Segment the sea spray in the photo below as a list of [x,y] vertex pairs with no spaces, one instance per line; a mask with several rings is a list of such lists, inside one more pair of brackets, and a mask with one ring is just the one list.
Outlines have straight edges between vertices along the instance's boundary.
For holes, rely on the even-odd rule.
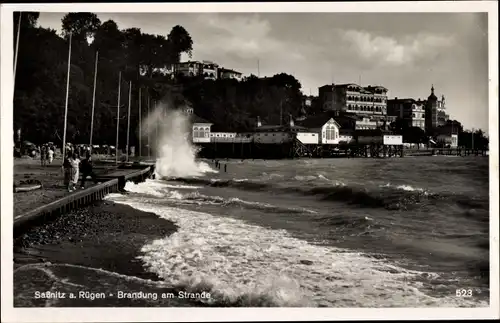
[[196,159],[197,148],[190,143],[190,134],[191,128],[189,116],[185,114],[179,109],[170,109],[166,104],[158,104],[148,116],[144,122],[145,133],[141,134],[144,136],[150,135],[155,137],[154,142],[158,144],[155,148],[156,156],[156,175],[161,178],[178,177],[194,177],[199,176],[207,172],[218,172],[203,162],[197,162]]

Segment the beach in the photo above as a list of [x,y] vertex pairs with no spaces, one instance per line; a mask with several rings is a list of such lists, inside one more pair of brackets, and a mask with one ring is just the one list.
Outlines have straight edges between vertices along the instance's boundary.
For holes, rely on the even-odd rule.
[[[210,293],[211,299],[196,299],[193,304],[177,297],[162,301],[147,299],[135,300],[145,306],[301,306],[324,307],[483,307],[489,303],[489,207],[487,158],[441,156],[395,159],[328,159],[220,161],[227,172],[216,169],[211,160],[197,160],[197,175],[157,177],[141,183],[126,183],[125,192],[109,194],[102,203],[62,217],[53,224],[44,225],[16,242],[16,265],[33,264],[16,271],[16,285],[24,286],[22,275],[47,275],[58,282],[56,290],[86,287],[91,291],[123,292],[184,291],[195,293]],[[81,306],[133,306],[134,300],[108,298],[85,303]],[[34,290],[19,288],[15,303],[20,306]],[[471,297],[456,297],[456,289],[470,290]],[[74,301],[60,301],[61,306],[73,306]],[[413,172],[406,172],[410,164]]]
[[[153,214],[139,211],[130,207],[109,202],[100,202],[91,206],[62,216],[52,222],[32,229],[15,241],[14,248],[14,282],[15,306],[97,307],[102,306],[191,306],[189,301],[180,301],[176,299],[153,300],[134,297],[133,299],[118,298],[118,292],[173,293],[171,289],[150,283],[159,280],[155,274],[146,272],[137,257],[143,245],[159,238],[171,235],[177,228],[172,222],[160,219]],[[36,293],[66,293],[65,298],[36,298]],[[105,291],[107,298],[91,299],[91,295]],[[80,292],[88,293],[87,297],[78,297]],[[74,299],[68,298],[71,292],[77,295]],[[108,295],[114,292],[114,296]]]

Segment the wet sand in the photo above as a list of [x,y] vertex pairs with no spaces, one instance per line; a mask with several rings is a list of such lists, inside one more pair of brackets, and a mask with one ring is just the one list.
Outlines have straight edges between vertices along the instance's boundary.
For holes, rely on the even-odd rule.
[[[177,228],[172,222],[161,219],[155,214],[138,211],[130,207],[107,201],[103,201],[60,217],[51,222],[30,230],[14,242],[14,306],[19,307],[46,306],[67,307],[120,306],[126,307],[135,306],[195,306],[191,301],[175,299],[147,299],[134,297],[130,299],[117,298],[118,291],[127,292],[154,292],[158,294],[176,292],[162,284],[156,275],[146,271],[137,257],[141,255],[142,246],[158,238],[167,236],[175,232]],[[64,298],[36,298],[39,292],[65,293]],[[90,300],[92,293],[105,293],[106,298]],[[69,298],[70,293],[74,293],[75,298]],[[82,298],[80,292],[88,293]]]

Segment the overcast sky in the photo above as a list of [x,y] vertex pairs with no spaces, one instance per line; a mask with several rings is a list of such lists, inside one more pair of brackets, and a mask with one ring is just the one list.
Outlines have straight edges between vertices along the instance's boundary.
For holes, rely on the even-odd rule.
[[[378,84],[389,89],[389,98],[399,97],[426,98],[433,83],[437,97],[445,95],[448,111],[452,118],[458,119],[467,128],[481,128],[488,131],[488,55],[487,14],[474,13],[235,13],[107,13],[98,15],[102,22],[112,18],[121,29],[137,27],[146,33],[168,35],[172,27],[179,24],[189,32],[193,40],[193,60],[212,60],[227,68],[235,69],[246,75],[252,73],[256,75],[260,65],[260,76],[270,76],[282,72],[292,74],[302,83],[303,93],[317,95],[318,87],[330,83],[360,83],[364,86]],[[38,24],[60,31],[63,13],[41,13]]]

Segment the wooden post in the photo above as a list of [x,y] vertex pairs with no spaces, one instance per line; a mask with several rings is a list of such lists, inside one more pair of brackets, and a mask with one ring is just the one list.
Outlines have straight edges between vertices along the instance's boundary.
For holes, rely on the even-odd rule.
[[127,132],[126,151],[126,160],[128,163],[129,159],[129,143],[130,125],[130,121],[131,103],[131,92],[132,84],[130,80],[129,82],[129,99],[128,103],[127,126]]
[[[159,148],[158,145],[158,124],[159,124],[158,120],[156,120],[155,125],[155,155],[157,159],[158,157]],[[153,103],[153,109],[155,109],[156,105],[156,100],[154,100]]]
[[[149,119],[148,126],[148,130],[147,128],[148,136],[147,140],[148,148],[148,158],[152,157],[151,156],[151,152],[150,143],[151,142],[150,137],[151,131],[150,127],[150,123],[151,121]],[[148,92],[148,108],[147,106],[148,112],[148,118],[150,115],[150,101],[149,90]]]
[[96,51],[95,67],[94,78],[93,100],[92,103],[91,121],[90,138],[90,154],[92,154],[92,149],[93,129],[94,121],[95,101],[96,85],[97,77],[98,57],[98,51]]
[[142,157],[142,147],[141,143],[142,139],[142,129],[141,122],[142,124],[141,118],[142,120],[141,113],[141,88],[139,88],[139,132],[138,141],[139,147],[139,156]]
[[13,80],[14,90],[15,88],[15,82],[17,66],[17,62],[19,49],[20,31],[21,27],[21,20],[22,12],[19,12],[18,29],[16,41],[16,47],[14,61],[14,71]]
[[121,70],[119,73],[119,81],[118,92],[117,115],[116,134],[116,138],[115,157],[115,163],[118,164],[118,155],[119,135],[119,131],[120,111],[120,106],[121,86]]
[[66,153],[65,144],[66,146],[66,142],[67,120],[68,109],[69,89],[70,72],[71,60],[71,51],[72,39],[72,35],[70,32],[69,37],[69,49],[68,58],[67,79],[66,93],[65,106],[64,122],[63,139],[63,144],[62,148],[63,152],[62,154],[63,160],[64,161]]

